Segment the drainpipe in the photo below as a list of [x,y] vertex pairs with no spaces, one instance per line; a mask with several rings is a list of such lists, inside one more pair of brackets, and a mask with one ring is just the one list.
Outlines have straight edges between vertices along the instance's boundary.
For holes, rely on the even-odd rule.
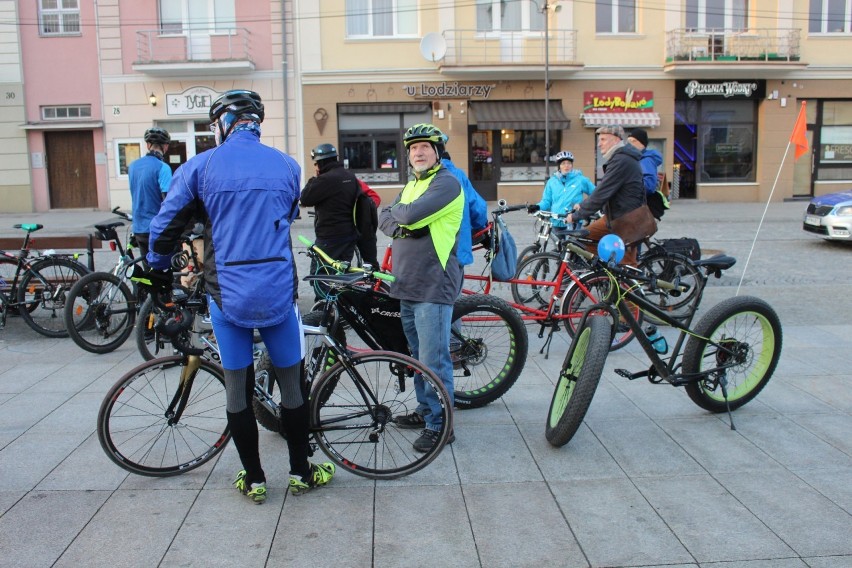
[[284,99],[283,103],[284,109],[284,152],[290,155],[289,132],[288,86],[289,88],[288,75],[287,40],[286,23],[286,12],[287,0],[281,0],[282,18],[282,28],[281,32],[282,36],[282,57],[283,79]]

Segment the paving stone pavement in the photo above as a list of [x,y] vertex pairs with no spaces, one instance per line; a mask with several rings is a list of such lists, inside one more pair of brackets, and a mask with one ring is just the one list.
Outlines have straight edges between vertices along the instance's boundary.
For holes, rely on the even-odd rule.
[[[759,397],[733,414],[737,430],[731,431],[726,415],[712,415],[695,406],[682,390],[620,378],[614,368],[644,369],[644,355],[635,344],[611,354],[585,422],[573,440],[562,448],[551,447],[544,438],[544,420],[568,336],[558,335],[546,360],[536,326],[530,324],[530,354],[521,378],[502,399],[484,408],[456,413],[456,441],[422,472],[391,482],[375,482],[340,473],[329,487],[296,499],[286,494],[287,448],[273,433],[261,431],[261,452],[271,491],[268,502],[256,507],[229,486],[239,463],[232,444],[212,463],[178,477],[158,479],[129,475],[109,461],[98,444],[94,421],[104,392],[125,372],[142,361],[131,342],[104,356],[83,352],[68,339],[41,338],[14,317],[0,334],[0,566],[300,566],[321,564],[339,566],[605,567],[836,568],[852,566],[852,397],[850,383],[852,245],[825,242],[800,230],[804,203],[724,204],[678,201],[662,222],[658,237],[696,236],[705,250],[719,250],[738,258],[737,265],[707,288],[703,309],[737,293],[760,296],[772,304],[783,323],[783,352],[775,375]],[[66,211],[27,215],[0,215],[0,237],[20,235],[10,225],[28,220],[45,224],[44,234],[87,234],[92,223],[111,218],[107,212]],[[533,240],[532,222],[521,212],[506,217],[520,247]],[[109,267],[112,252],[98,251],[95,266]],[[313,236],[307,215],[293,231]],[[307,310],[311,296],[303,283],[301,304]],[[755,232],[765,211],[766,217],[755,244]],[[299,254],[302,274],[308,262]]]

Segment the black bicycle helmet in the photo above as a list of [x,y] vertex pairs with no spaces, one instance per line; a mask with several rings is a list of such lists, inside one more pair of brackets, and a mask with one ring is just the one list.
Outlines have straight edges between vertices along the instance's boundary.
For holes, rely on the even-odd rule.
[[264,109],[260,95],[253,91],[238,89],[228,91],[219,96],[212,104],[209,111],[209,115],[211,122],[216,121],[223,113],[228,112],[233,113],[237,118],[244,117],[256,118],[257,122],[262,122],[265,116]]
[[170,144],[170,135],[165,129],[158,127],[152,127],[145,131],[144,135],[144,139],[146,143],[162,145]]
[[550,159],[558,164],[557,165],[561,164],[561,162],[567,160],[573,163],[574,162],[574,158],[573,154],[569,151],[560,151]]
[[403,138],[403,142],[406,149],[413,143],[423,141],[427,141],[442,149],[446,139],[442,131],[432,124],[424,123],[412,125],[405,133]]
[[331,144],[327,143],[324,143],[311,150],[311,157],[314,162],[338,157],[337,149]]

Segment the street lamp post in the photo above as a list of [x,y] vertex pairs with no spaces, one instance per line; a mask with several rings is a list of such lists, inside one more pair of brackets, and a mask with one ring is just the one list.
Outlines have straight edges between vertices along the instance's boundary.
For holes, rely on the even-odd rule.
[[551,9],[557,10],[558,0],[551,2],[548,0],[543,0],[543,4],[540,8],[544,15],[544,31],[545,55],[544,67],[545,73],[544,77],[545,85],[545,166],[546,180],[549,179],[549,168],[551,152],[550,144],[549,95],[550,88],[549,71],[549,13]]

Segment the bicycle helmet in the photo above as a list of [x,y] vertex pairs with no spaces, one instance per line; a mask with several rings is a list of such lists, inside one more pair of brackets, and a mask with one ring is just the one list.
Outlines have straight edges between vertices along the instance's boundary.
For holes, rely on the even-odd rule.
[[314,162],[319,162],[319,161],[338,157],[337,149],[331,144],[327,143],[323,143],[311,150],[311,157]]
[[442,131],[433,125],[426,123],[420,123],[412,126],[406,131],[403,137],[403,142],[406,149],[412,144],[416,142],[427,141],[440,148],[444,145],[446,138]]
[[260,95],[253,91],[237,89],[228,91],[219,96],[212,104],[209,111],[209,115],[211,122],[215,122],[223,113],[228,112],[233,114],[237,119],[242,118],[251,118],[259,123],[263,121],[265,115],[264,110]]
[[557,166],[561,164],[561,162],[567,160],[573,163],[574,162],[574,158],[573,154],[569,151],[559,151],[556,155],[552,156],[551,161],[557,162]]
[[161,145],[170,144],[170,135],[165,129],[158,127],[153,127],[146,130],[144,134],[144,139],[146,143]]

